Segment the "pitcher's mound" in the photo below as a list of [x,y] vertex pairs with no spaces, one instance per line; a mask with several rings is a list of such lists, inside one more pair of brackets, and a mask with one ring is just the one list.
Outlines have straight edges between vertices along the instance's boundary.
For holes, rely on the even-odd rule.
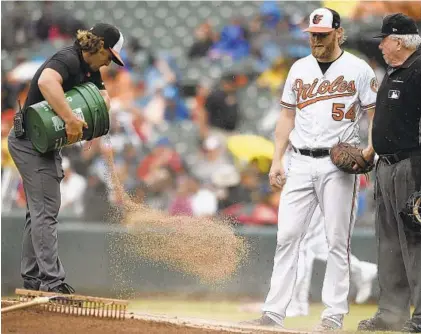
[[[1,333],[38,334],[79,334],[77,333],[103,334],[146,333],[150,334],[161,333],[211,334],[220,333],[274,333],[274,330],[259,328],[242,328],[233,323],[222,323],[199,319],[185,319],[173,317],[141,314],[128,314],[126,320],[117,320],[84,316],[75,316],[45,311],[39,307],[34,307],[24,310],[20,310],[2,314],[1,329]],[[2,301],[2,308],[8,305]],[[281,331],[281,333],[293,333],[290,331]]]

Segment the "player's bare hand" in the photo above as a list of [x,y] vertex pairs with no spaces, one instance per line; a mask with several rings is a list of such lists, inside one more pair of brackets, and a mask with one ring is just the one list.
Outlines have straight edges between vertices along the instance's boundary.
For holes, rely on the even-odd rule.
[[281,161],[273,161],[269,174],[269,181],[271,186],[278,189],[282,189],[286,182],[286,176]]
[[71,144],[81,140],[83,136],[83,128],[88,128],[88,126],[86,122],[77,118],[78,117],[73,117],[70,121],[66,122],[65,129],[67,137],[68,143]]

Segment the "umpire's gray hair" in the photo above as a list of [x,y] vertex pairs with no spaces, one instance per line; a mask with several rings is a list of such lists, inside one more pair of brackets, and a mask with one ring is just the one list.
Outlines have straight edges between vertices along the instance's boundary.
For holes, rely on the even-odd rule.
[[389,37],[395,40],[401,40],[404,47],[411,50],[416,50],[421,44],[421,36],[417,34],[414,34],[400,35],[393,34]]

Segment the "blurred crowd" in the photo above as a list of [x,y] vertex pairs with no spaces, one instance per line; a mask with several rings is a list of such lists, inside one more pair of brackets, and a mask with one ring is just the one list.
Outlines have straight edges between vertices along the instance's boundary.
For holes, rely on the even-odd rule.
[[[101,70],[104,82],[111,99],[111,130],[106,137],[62,148],[64,177],[62,184],[62,214],[86,221],[107,221],[109,212],[121,205],[113,193],[102,150],[104,141],[111,141],[119,179],[134,201],[144,201],[149,205],[174,215],[183,214],[199,216],[227,215],[244,224],[277,224],[277,208],[280,194],[270,189],[267,178],[273,150],[272,135],[279,109],[278,102],[290,66],[298,58],[308,55],[307,36],[301,32],[306,23],[308,13],[285,14],[280,3],[268,1],[262,3],[251,21],[236,16],[218,31],[206,20],[195,28],[193,44],[184,50],[186,59],[191,62],[200,59],[210,65],[228,59],[235,64],[246,58],[252,60],[247,72],[242,70],[226,71],[213,81],[201,77],[193,84],[186,84],[176,58],[169,52],[160,52],[144,47],[141,40],[128,35],[122,56],[127,66],[121,69],[114,66]],[[21,182],[7,149],[7,139],[18,100],[23,104],[31,77],[44,59],[26,54],[20,57],[19,51],[14,68],[2,74],[2,212],[25,208],[26,204]],[[72,43],[75,32],[92,24],[75,19],[69,13],[55,12],[50,2],[44,2],[41,17],[29,20],[17,10],[15,16],[5,18],[1,24],[8,24],[8,34],[2,34],[2,50],[18,50],[22,47],[46,43],[55,48]],[[257,117],[252,120],[244,116],[248,101],[243,98],[249,87],[268,94],[270,104],[256,111]],[[371,204],[368,194],[372,185],[364,176],[361,181],[359,217],[363,217]],[[381,81],[385,69],[374,61],[369,60]],[[361,126],[362,136],[366,141],[367,120],[363,118]]]

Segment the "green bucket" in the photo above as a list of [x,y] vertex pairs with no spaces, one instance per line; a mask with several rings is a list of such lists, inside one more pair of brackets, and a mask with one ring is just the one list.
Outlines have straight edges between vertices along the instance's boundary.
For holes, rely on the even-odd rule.
[[[27,134],[35,149],[41,153],[43,153],[61,148],[68,145],[64,121],[56,114],[46,100],[29,106],[25,113],[25,121]],[[94,138],[100,137],[108,133],[110,125],[109,114],[104,100],[97,87],[93,84],[89,82],[77,86],[65,93],[68,102],[73,112],[79,119],[83,119],[88,125],[88,129],[83,129],[83,136],[81,140],[91,140]]]

